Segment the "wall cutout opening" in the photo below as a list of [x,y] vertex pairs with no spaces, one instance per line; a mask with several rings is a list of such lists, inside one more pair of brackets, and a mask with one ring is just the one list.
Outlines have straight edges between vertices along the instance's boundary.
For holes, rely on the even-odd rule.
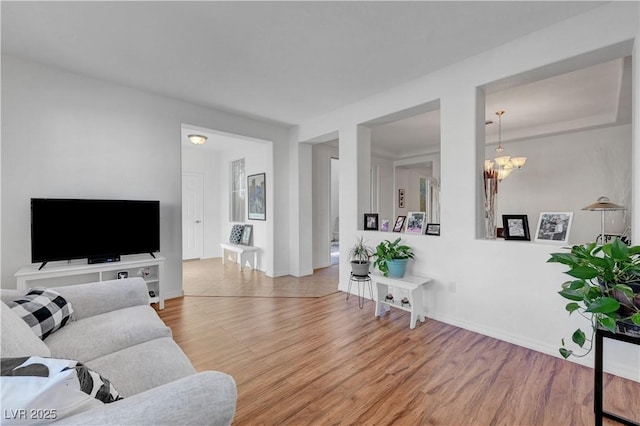
[[[501,155],[528,157],[526,163],[520,170],[514,170],[498,184],[495,226],[504,229],[503,215],[527,215],[532,242],[543,212],[572,212],[574,221],[568,239],[568,244],[579,244],[595,241],[600,233],[600,216],[582,209],[600,196],[605,196],[627,209],[607,213],[606,233],[618,236],[630,234],[632,117],[631,88],[632,61],[630,56],[602,59],[602,51],[591,60],[583,56],[576,67],[570,60],[488,85],[479,90],[486,98],[478,112],[478,120],[485,122],[485,145],[478,148],[478,165]],[[487,238],[485,223],[487,216],[480,205],[485,200],[479,195],[477,238]],[[496,111],[504,111],[500,130]],[[501,153],[495,151],[499,145],[505,150]],[[482,170],[477,177],[482,180]]]
[[440,102],[438,100],[395,113],[363,124],[371,129],[371,212],[379,215],[380,231],[393,232],[398,216],[407,216],[413,212],[424,212],[426,223],[440,224]]

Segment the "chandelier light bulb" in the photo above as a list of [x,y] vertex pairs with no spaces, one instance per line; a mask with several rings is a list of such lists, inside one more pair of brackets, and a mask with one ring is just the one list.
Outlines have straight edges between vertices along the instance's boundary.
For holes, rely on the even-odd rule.
[[[495,150],[497,154],[493,161],[489,160],[485,160],[484,169],[486,171],[494,169],[498,172],[498,179],[501,181],[507,178],[513,170],[520,170],[525,164],[527,160],[527,157],[512,157],[507,155],[503,155],[504,149],[502,145],[501,126],[502,115],[506,112],[503,110],[499,110],[495,113],[498,117],[498,145]],[[490,124],[494,121],[488,120],[484,124]]]

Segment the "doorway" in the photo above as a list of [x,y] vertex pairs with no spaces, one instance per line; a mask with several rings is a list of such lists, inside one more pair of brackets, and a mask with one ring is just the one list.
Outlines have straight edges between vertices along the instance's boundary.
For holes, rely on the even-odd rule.
[[338,184],[339,180],[339,162],[338,158],[332,157],[330,161],[330,210],[330,224],[331,228],[330,251],[331,265],[338,265],[339,263],[340,250],[339,235],[339,188]]
[[338,187],[339,177],[338,142],[333,141],[312,144],[312,201],[313,205],[312,214],[313,270],[339,264],[339,236],[338,201],[339,191]]

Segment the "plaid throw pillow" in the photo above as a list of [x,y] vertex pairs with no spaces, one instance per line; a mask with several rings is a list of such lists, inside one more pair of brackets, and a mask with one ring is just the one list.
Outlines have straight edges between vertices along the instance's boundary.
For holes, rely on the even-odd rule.
[[8,303],[12,310],[27,323],[38,337],[44,340],[49,335],[63,326],[69,321],[73,312],[72,306],[58,293],[50,289],[40,288],[30,289],[26,295]]

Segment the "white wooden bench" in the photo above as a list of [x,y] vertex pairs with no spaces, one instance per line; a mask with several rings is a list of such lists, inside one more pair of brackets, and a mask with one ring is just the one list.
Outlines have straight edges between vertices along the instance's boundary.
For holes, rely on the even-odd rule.
[[[402,278],[397,278],[385,277],[375,273],[371,273],[370,276],[375,285],[376,291],[375,317],[384,315],[389,308],[392,307],[410,312],[410,329],[414,329],[416,325],[417,321],[425,322],[424,293],[425,285],[432,281],[431,278],[407,275]],[[408,306],[406,306],[400,301],[388,300],[384,297],[388,294],[390,288],[397,288],[403,290],[408,291]]]
[[239,245],[235,244],[227,243],[221,243],[220,245],[223,250],[222,262],[224,265],[227,258],[227,251],[231,251],[236,253],[236,260],[239,264],[239,269],[242,271],[243,266],[248,262],[252,269],[256,269],[257,265],[257,257],[259,248],[254,246]]

